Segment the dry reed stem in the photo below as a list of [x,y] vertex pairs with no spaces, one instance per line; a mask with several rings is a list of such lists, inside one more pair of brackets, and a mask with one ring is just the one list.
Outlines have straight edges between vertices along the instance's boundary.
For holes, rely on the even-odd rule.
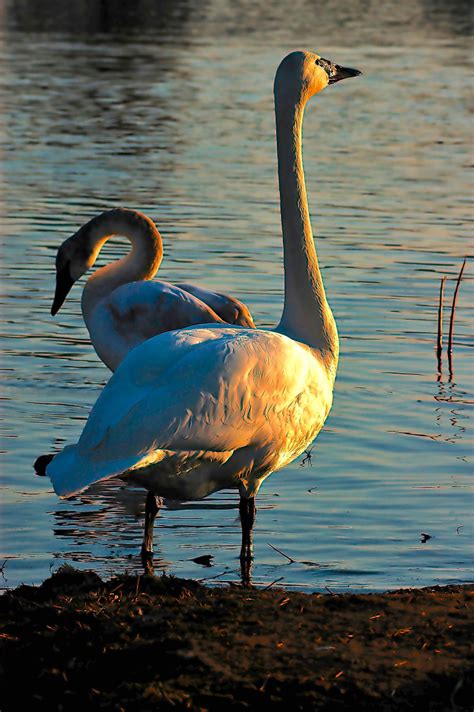
[[438,316],[438,326],[437,347],[438,357],[440,357],[442,349],[443,343],[443,336],[442,321],[443,317],[444,297],[445,286],[446,280],[446,276],[443,276],[441,280],[440,287],[439,299]]
[[284,557],[291,563],[296,563],[296,560],[295,560],[273,545],[267,542],[267,545],[280,554]]
[[269,590],[274,585],[279,582],[285,579],[283,578],[285,577],[281,577],[273,581],[262,589],[264,591]]
[[455,312],[458,294],[460,284],[467,261],[467,257],[465,257],[459,274],[454,292],[451,310],[448,343],[448,354],[452,354],[453,348],[454,324],[455,316]]
[[442,325],[443,317],[444,297],[444,293],[446,280],[446,276],[443,276],[441,280],[439,297],[438,318],[437,350],[438,370],[439,374],[443,373],[442,372],[442,358],[443,336],[443,330]]

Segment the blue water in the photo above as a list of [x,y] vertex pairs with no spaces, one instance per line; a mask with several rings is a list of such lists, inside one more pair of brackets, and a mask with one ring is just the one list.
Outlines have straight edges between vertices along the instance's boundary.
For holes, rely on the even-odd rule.
[[[461,285],[456,316],[453,374],[445,359],[439,375],[435,353],[438,287],[446,274],[446,319],[462,259],[469,253],[472,216],[469,147],[472,120],[469,75],[470,41],[462,14],[418,3],[381,3],[374,9],[331,3],[315,19],[313,3],[234,4],[218,1],[198,6],[179,1],[160,15],[149,2],[129,18],[125,9],[98,17],[89,12],[23,12],[21,3],[6,3],[0,50],[3,162],[1,194],[3,376],[0,564],[3,588],[40,581],[64,562],[100,572],[138,571],[145,493],[110,482],[70,501],[58,501],[47,480],[33,476],[34,458],[76,440],[108,374],[91,347],[80,314],[81,280],[55,319],[49,313],[55,282],[54,258],[58,245],[92,215],[117,204],[142,210],[156,221],[166,243],[160,277],[170,281],[188,281],[234,294],[248,303],[258,325],[270,326],[278,322],[282,304],[282,260],[271,82],[278,62],[291,48],[308,47],[338,62],[363,69],[364,77],[329,88],[308,105],[304,127],[304,159],[314,232],[328,295],[341,335],[341,357],[332,411],[311,452],[311,463],[300,459],[265,481],[258,498],[253,581],[262,586],[281,578],[280,585],[307,590],[378,590],[472,580],[472,343],[472,261]],[[203,502],[163,508],[155,527],[156,570],[216,582],[238,579],[240,534],[236,492],[222,492]],[[98,263],[103,264],[128,249],[124,240],[108,244]],[[214,556],[212,568],[202,568],[191,560],[206,553]],[[272,544],[296,561],[291,563],[267,544]]]

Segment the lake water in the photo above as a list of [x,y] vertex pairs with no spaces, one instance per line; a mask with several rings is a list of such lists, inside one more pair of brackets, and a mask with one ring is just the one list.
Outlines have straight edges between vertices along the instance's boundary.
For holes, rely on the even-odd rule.
[[[316,3],[142,2],[134,13],[115,2],[77,2],[58,7],[54,2],[40,2],[33,13],[23,1],[4,4],[0,54],[1,131],[3,139],[2,213],[3,433],[1,484],[1,586],[40,582],[64,561],[102,574],[140,570],[139,552],[143,523],[144,491],[108,484],[67,502],[58,500],[46,479],[35,477],[31,466],[37,456],[77,440],[89,412],[109,374],[92,349],[80,312],[81,280],[55,319],[49,313],[55,285],[55,253],[60,243],[93,215],[116,204],[142,210],[156,221],[166,244],[160,278],[170,281],[190,281],[243,298],[261,327],[277,324],[282,309],[282,259],[271,86],[277,63],[291,49],[308,47],[339,63],[360,68],[365,76],[330,87],[308,105],[304,126],[304,159],[313,226],[328,295],[340,329],[341,355],[333,409],[313,448],[311,464],[301,458],[265,481],[258,498],[253,579],[260,586],[281,578],[280,585],[307,590],[378,590],[472,580],[472,331],[472,262],[467,265],[456,312],[453,376],[445,363],[440,377],[435,354],[438,291],[441,277],[446,274],[446,319],[458,270],[470,248],[472,100],[469,79],[470,42],[465,3],[384,2],[369,10],[366,3],[330,3],[316,11]],[[221,492],[208,500],[163,509],[155,526],[156,570],[214,582],[237,580],[240,533],[236,492]],[[106,245],[100,264],[124,253],[126,241]],[[213,568],[202,568],[191,560],[205,553],[214,556]],[[271,543],[296,561],[292,563],[269,547]]]

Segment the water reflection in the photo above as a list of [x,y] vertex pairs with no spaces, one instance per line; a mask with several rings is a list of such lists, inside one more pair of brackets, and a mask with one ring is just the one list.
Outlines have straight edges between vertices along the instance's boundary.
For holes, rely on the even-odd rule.
[[[66,33],[79,35],[106,34],[125,32],[129,35],[151,29],[158,32],[165,30],[173,34],[182,33],[196,5],[192,0],[158,0],[136,0],[133,5],[116,0],[102,0],[98,2],[89,0],[74,0],[66,5],[57,5],[50,0],[38,0],[33,6],[26,0],[10,0],[6,5],[7,22],[10,28],[17,31]],[[198,3],[201,7],[207,3]]]
[[[56,539],[66,541],[68,553],[64,558],[69,561],[82,564],[104,565],[112,563],[139,571],[144,564],[146,571],[167,571],[173,565],[166,557],[168,531],[176,530],[187,538],[182,551],[194,551],[193,535],[199,535],[199,529],[207,529],[212,536],[208,551],[197,556],[181,555],[181,563],[187,567],[192,563],[210,568],[210,560],[220,558],[214,547],[221,549],[225,546],[222,540],[224,533],[228,541],[227,546],[235,559],[235,567],[226,566],[216,577],[227,575],[235,576],[239,571],[247,583],[252,567],[240,572],[238,560],[241,536],[238,509],[238,495],[234,492],[221,492],[210,500],[191,502],[162,501],[155,521],[154,554],[146,564],[140,556],[140,545],[143,538],[146,493],[143,489],[123,484],[115,480],[94,485],[84,494],[73,498],[49,513],[54,519],[53,530]],[[268,496],[263,496],[258,507],[264,512],[271,512],[276,506]]]
[[172,36],[198,33],[203,26],[217,34],[290,33],[297,36],[311,28],[321,37],[330,35],[336,28],[342,38],[348,31],[359,35],[361,43],[369,38],[374,44],[384,43],[383,30],[392,32],[392,43],[397,46],[399,40],[394,37],[407,31],[449,33],[470,36],[472,29],[472,15],[470,3],[466,0],[453,0],[449,4],[438,0],[420,0],[416,2],[384,0],[374,5],[363,0],[355,0],[350,3],[319,3],[315,6],[314,0],[300,0],[290,3],[237,0],[210,0],[205,2],[188,0],[136,0],[133,5],[116,0],[74,0],[66,5],[58,5],[51,0],[37,0],[33,6],[26,0],[9,0],[6,4],[6,18],[9,28],[17,31],[66,33],[77,35],[103,34],[107,35],[124,33],[129,36],[152,32],[160,36],[167,35]]
[[[166,244],[161,278],[176,282],[188,279],[247,300],[260,325],[273,325],[279,320],[282,297],[282,270],[271,84],[276,64],[285,52],[298,46],[326,49],[329,56],[364,69],[364,80],[350,96],[337,86],[307,111],[304,141],[308,193],[328,294],[341,334],[341,357],[333,410],[304,467],[297,462],[269,479],[262,488],[255,533],[254,581],[267,585],[283,576],[282,584],[309,589],[388,588],[465,580],[470,575],[472,424],[472,277],[467,274],[459,294],[453,382],[446,368],[439,383],[435,381],[436,299],[442,274],[456,275],[471,236],[466,146],[471,137],[468,13],[463,2],[313,3],[186,2],[92,3],[12,2],[5,3],[0,90],[6,120],[0,232],[3,241],[1,313],[3,335],[2,470],[2,554],[8,586],[43,580],[52,562],[75,560],[106,575],[123,567],[140,571],[139,549],[143,528],[144,493],[108,488],[68,502],[59,502],[43,479],[32,476],[36,455],[75,442],[108,374],[94,354],[80,314],[80,285],[75,288],[59,320],[48,315],[54,290],[54,259],[58,245],[90,216],[116,203],[142,210],[156,221]],[[216,581],[238,579],[239,526],[235,495],[226,495],[185,509],[167,507],[158,518],[155,533],[156,569]],[[102,261],[119,258],[127,248],[121,243],[109,247]],[[213,569],[205,570],[191,559],[213,555]],[[291,556],[289,564],[269,543]],[[421,546],[420,532],[433,537]]]

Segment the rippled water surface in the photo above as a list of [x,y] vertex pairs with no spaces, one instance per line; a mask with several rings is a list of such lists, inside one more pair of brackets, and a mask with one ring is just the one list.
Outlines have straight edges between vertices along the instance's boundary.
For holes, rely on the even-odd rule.
[[[40,581],[63,562],[108,573],[138,570],[145,493],[108,483],[70,501],[58,501],[46,479],[34,477],[32,464],[37,456],[75,441],[109,373],[94,354],[80,312],[81,280],[55,319],[48,314],[54,290],[54,258],[58,245],[92,215],[116,204],[141,209],[157,222],[166,244],[160,276],[168,281],[189,281],[234,294],[247,302],[261,327],[277,323],[282,308],[282,265],[272,99],[273,72],[282,56],[291,49],[305,46],[341,63],[363,69],[364,77],[329,88],[308,105],[304,128],[304,158],[313,225],[328,294],[341,334],[341,357],[332,412],[311,453],[268,479],[259,492],[253,579],[264,586],[281,577],[281,585],[308,589],[380,589],[464,581],[472,578],[472,414],[472,262],[461,285],[456,316],[453,373],[438,374],[435,353],[437,298],[441,276],[447,275],[447,308],[463,257],[469,253],[471,104],[468,68],[469,40],[463,21],[464,4],[386,3],[368,12],[365,4],[330,3],[315,16],[315,3],[235,3],[198,3],[142,3],[143,12],[128,16],[119,3],[100,3],[101,13],[73,2],[63,16],[43,1],[32,15],[22,2],[6,4],[0,54],[3,155],[1,234],[3,244],[1,313],[4,333],[2,406],[1,545],[2,587]],[[155,527],[156,568],[178,575],[220,581],[237,579],[240,536],[236,492],[222,492],[206,501],[164,507]],[[124,253],[128,245],[123,239],[105,248],[99,264]],[[202,568],[191,560],[203,554],[214,555],[213,568]],[[290,562],[267,545],[272,544],[296,561]]]

